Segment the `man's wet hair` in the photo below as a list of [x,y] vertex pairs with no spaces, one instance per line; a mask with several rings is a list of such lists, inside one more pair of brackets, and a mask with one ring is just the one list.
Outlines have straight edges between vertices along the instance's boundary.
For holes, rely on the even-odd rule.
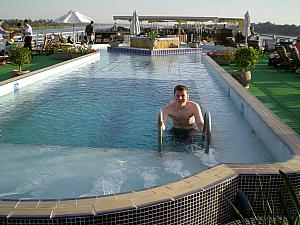
[[174,89],[174,95],[176,91],[186,91],[188,95],[189,93],[189,91],[187,86],[185,85],[177,85]]

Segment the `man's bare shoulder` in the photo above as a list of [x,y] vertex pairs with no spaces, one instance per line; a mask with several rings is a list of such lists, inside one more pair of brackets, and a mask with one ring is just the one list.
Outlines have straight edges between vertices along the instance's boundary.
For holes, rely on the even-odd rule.
[[199,104],[193,101],[188,101],[188,103],[187,104],[193,107],[199,107]]
[[168,111],[172,111],[173,110],[175,106],[174,107],[175,104],[174,103],[170,103],[170,104],[164,106],[163,109],[164,110]]

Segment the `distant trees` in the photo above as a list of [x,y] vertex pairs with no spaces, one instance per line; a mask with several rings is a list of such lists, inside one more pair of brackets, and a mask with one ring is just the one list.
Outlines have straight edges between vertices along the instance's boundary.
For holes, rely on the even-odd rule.
[[[288,25],[289,24],[281,25],[277,25],[268,21],[268,22],[253,24],[254,27],[256,32],[260,34],[273,34],[278,35],[295,36],[300,36],[300,26],[294,25],[296,24]],[[42,19],[34,20],[28,19],[31,26],[36,29],[53,28],[68,27],[71,25],[60,23],[56,23],[51,19]],[[6,29],[13,29],[17,27],[17,23],[23,22],[23,20],[15,19],[7,19],[9,20],[5,20],[4,27]]]
[[277,25],[268,21],[269,22],[255,24],[253,25],[255,29],[256,32],[260,34],[273,34],[277,35],[294,36],[300,36],[300,26],[294,25],[296,24],[288,25],[289,24],[281,25]]
[[[52,27],[61,27],[72,26],[62,23],[57,23],[55,22],[51,19],[42,19],[34,20],[28,19],[29,23],[33,28],[38,29],[36,28],[40,29]],[[5,29],[12,29],[17,28],[17,24],[19,23],[23,24],[23,20],[17,19],[7,19],[9,20],[4,20],[5,22],[3,25]]]

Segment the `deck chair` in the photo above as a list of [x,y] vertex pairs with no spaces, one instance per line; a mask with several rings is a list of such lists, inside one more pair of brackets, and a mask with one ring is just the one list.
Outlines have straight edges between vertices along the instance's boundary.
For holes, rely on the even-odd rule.
[[35,46],[32,50],[34,53],[40,54],[44,54],[49,55],[51,52],[51,39],[47,38],[48,37],[45,37],[43,43]]
[[48,41],[48,39],[46,36],[41,44],[37,44],[37,42],[35,46],[33,46],[32,51],[32,52],[37,54],[41,54],[43,49],[44,49]]
[[298,49],[294,46],[289,45],[287,48],[288,51],[292,59],[292,65],[294,66],[293,71],[295,71],[300,68],[300,57]]
[[44,48],[42,53],[45,53],[47,55],[52,54],[54,52],[53,45],[53,40],[52,39],[48,39],[47,44],[45,46],[45,48]]
[[52,41],[52,45],[53,49],[59,49],[61,46],[61,42],[62,44],[61,39],[62,37],[58,34],[54,34],[53,38],[51,39]]
[[237,46],[235,42],[235,38],[233,37],[226,37],[226,41],[227,40],[230,47],[235,47],[236,49]]
[[293,67],[292,59],[289,53],[287,52],[285,47],[281,45],[277,45],[276,44],[275,49],[279,56],[279,59],[276,66],[274,67],[284,68],[288,70],[292,69]]

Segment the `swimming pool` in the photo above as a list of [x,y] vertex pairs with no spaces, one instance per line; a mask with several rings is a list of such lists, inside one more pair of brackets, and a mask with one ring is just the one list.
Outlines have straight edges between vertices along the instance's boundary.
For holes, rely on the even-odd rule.
[[[21,89],[17,93],[4,96],[0,101],[0,150],[3,156],[0,160],[1,175],[0,197],[4,199],[35,198],[47,199],[56,198],[69,198],[113,194],[151,187],[186,177],[220,163],[263,163],[276,162],[286,159],[275,155],[264,145],[243,117],[219,82],[213,75],[200,54],[159,57],[150,57],[107,52],[102,48],[100,61],[81,68],[77,68],[67,73],[52,76],[31,86]],[[156,120],[160,107],[172,100],[173,87],[180,82],[190,86],[190,98],[199,103],[203,111],[210,110],[213,120],[212,150],[208,156],[198,143],[183,144],[167,141],[162,152],[158,152],[156,124]]]

